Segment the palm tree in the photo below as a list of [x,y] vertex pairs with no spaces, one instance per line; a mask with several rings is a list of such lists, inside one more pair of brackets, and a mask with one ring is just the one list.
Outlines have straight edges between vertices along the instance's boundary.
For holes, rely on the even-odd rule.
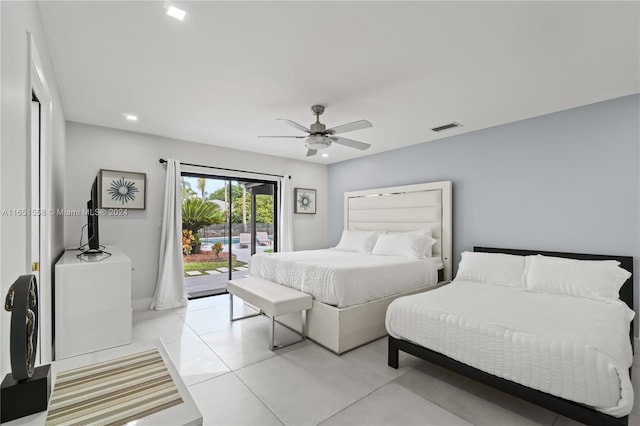
[[224,218],[218,205],[210,202],[203,202],[198,198],[193,198],[184,201],[182,205],[182,228],[185,229],[191,230],[194,234],[201,229],[206,226],[218,223],[224,223]]
[[206,179],[204,178],[198,178],[197,181],[197,187],[201,192],[201,198],[204,203],[206,200],[205,191],[206,183]]
[[191,198],[196,195],[195,191],[191,188],[191,184],[188,182],[183,178],[181,178],[181,182],[182,196],[183,201],[188,199]]
[[247,197],[246,185],[242,185],[243,192],[242,197],[242,215],[243,223],[245,226],[247,222],[246,205],[246,195]]
[[224,195],[225,209],[227,212],[229,211],[228,188],[227,186],[229,182],[225,182],[224,191]]

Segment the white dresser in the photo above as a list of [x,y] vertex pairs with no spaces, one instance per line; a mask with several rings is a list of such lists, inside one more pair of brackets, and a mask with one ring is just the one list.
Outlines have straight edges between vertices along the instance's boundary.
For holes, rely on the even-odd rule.
[[131,259],[116,246],[110,246],[104,249],[112,255],[107,257],[103,254],[78,257],[79,251],[73,250],[65,252],[55,265],[54,304],[54,323],[55,359],[70,357],[130,343],[132,331],[131,280]]

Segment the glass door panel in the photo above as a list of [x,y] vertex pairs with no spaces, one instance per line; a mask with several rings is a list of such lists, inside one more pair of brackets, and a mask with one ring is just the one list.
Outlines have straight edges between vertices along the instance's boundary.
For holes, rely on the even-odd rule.
[[226,282],[230,279],[245,278],[248,274],[248,267],[250,259],[253,254],[276,250],[277,225],[275,220],[277,216],[276,201],[276,187],[274,182],[251,180],[240,180],[219,176],[183,173],[182,179],[183,211],[183,249],[185,273],[185,289],[189,298],[197,298],[226,292]]

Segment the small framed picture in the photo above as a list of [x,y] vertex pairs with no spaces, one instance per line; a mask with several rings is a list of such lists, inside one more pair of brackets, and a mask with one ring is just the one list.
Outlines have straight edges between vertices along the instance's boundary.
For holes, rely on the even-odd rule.
[[146,173],[140,173],[109,170],[101,169],[99,174],[100,204],[100,209],[145,209],[146,187]]
[[316,214],[316,190],[314,189],[295,188],[294,191],[295,204],[294,211],[295,213],[304,214]]

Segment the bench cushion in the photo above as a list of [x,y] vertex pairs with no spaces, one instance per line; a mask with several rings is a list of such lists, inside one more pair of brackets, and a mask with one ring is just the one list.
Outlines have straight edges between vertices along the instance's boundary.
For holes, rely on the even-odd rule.
[[227,290],[232,294],[261,309],[269,316],[278,316],[301,311],[312,308],[312,299],[311,295],[259,278],[250,277],[241,279],[227,281]]

